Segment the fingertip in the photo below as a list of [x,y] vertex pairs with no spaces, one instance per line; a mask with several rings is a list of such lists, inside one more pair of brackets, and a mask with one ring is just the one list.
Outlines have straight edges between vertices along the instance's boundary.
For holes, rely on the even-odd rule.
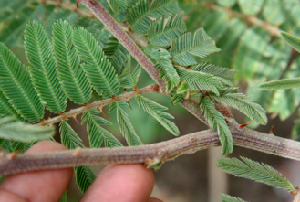
[[85,195],[82,199],[82,201],[94,201],[96,200],[105,202],[106,201],[128,201],[132,202],[139,201],[147,201],[149,198],[154,185],[154,175],[152,170],[148,169],[142,165],[111,165],[102,170],[99,176],[88,190]]
[[[29,201],[42,201],[46,198],[50,201],[58,201],[63,194],[71,178],[73,172],[72,168],[65,168],[63,169],[56,169],[37,171],[13,175],[6,176],[4,181],[0,186],[0,188],[19,197],[23,198]],[[66,150],[67,148],[62,145],[52,141],[44,141],[36,144],[31,147],[26,153],[39,153],[51,151],[57,151]]]

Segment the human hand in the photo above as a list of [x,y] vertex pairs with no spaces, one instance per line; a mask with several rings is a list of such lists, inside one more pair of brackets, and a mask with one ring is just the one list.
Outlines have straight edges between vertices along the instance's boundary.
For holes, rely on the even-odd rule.
[[[141,165],[111,165],[103,169],[97,178],[80,201],[83,202],[91,201],[112,202],[116,201],[121,202],[160,202],[161,200],[150,197],[151,192],[154,185],[154,175],[152,171]],[[0,202],[22,202],[29,201],[36,202],[45,201],[54,202],[58,201],[65,191],[73,173],[73,168],[64,168],[62,169],[56,169],[31,172],[15,175],[7,176],[0,186]],[[26,153],[38,153],[52,151],[66,150],[65,146],[51,141],[44,141],[32,146]]]

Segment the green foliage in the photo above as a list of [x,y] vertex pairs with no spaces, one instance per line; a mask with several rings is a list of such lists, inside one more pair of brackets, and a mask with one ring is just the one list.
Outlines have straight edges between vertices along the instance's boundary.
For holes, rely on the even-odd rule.
[[149,17],[156,18],[163,16],[168,16],[172,14],[180,12],[181,10],[178,5],[178,4],[177,0],[153,0],[150,6],[149,5],[149,1],[147,0],[140,0],[128,10],[127,19],[130,26],[134,31],[141,34],[145,34],[150,25],[152,21]]
[[57,78],[56,63],[50,42],[48,39],[47,35],[41,24],[40,24],[35,21],[26,26],[25,33],[25,43],[26,55],[28,60],[30,64],[29,69],[33,83],[40,98],[44,106],[47,106],[47,109],[52,112],[60,112],[66,110],[66,105],[67,99]]
[[42,118],[44,113],[44,109],[39,99],[38,98],[33,85],[31,81],[28,73],[26,69],[10,50],[2,43],[0,43],[0,89],[7,99],[17,112],[19,114],[26,119],[30,121],[37,121]]
[[167,119],[173,119],[174,117],[170,114],[168,112],[164,112],[169,109],[168,108],[163,106],[140,95],[138,95],[137,97],[136,95],[136,100],[141,108],[145,111],[147,112],[155,119],[166,129],[174,135],[179,135],[179,130],[176,125],[172,122]]
[[157,47],[158,46],[149,45],[144,51],[147,56],[151,58],[152,61],[156,67],[160,72],[160,76],[167,84],[167,91],[170,91],[178,85],[180,81],[180,78],[177,72],[174,68],[170,59],[171,59],[171,55],[170,54],[166,49]]
[[82,66],[87,75],[89,81],[100,96],[108,97],[117,94],[119,87],[119,82],[115,71],[111,64],[104,54],[100,48],[98,43],[94,37],[83,28],[76,28],[73,33],[74,44],[76,47],[80,55],[80,58],[85,62]]
[[214,92],[217,95],[219,95],[219,89],[221,89],[221,84],[220,80],[213,76],[213,75],[205,73],[200,71],[196,71],[191,69],[187,69],[179,67],[175,67],[179,75],[182,80],[186,81],[192,90],[205,90]]
[[97,148],[101,147],[101,146],[104,140],[104,142],[106,147],[111,147],[122,146],[122,144],[109,132],[100,126],[101,125],[107,125],[111,124],[111,123],[101,117],[94,115],[99,113],[98,111],[94,110],[88,110],[90,111],[84,113],[82,119],[82,124],[87,123],[87,127],[89,142],[90,146],[93,147]]
[[300,79],[298,78],[294,79],[288,79],[278,80],[270,81],[262,83],[259,87],[262,90],[281,90],[295,88],[299,88],[300,86]]
[[74,167],[74,169],[76,178],[76,182],[81,192],[84,194],[87,190],[90,187],[97,177],[97,176],[89,166],[78,166]]
[[0,138],[28,143],[40,140],[46,140],[53,136],[55,133],[55,127],[44,126],[36,125],[28,123],[17,121],[16,121],[15,117],[6,117],[0,119]]
[[266,124],[267,122],[267,117],[266,117],[264,109],[258,104],[253,102],[250,97],[248,97],[241,93],[225,93],[227,94],[223,94],[220,96],[211,96],[211,98],[226,105],[230,106],[240,111],[253,121],[255,121],[262,124]]
[[111,37],[107,43],[106,42],[105,47],[103,50],[106,56],[109,60],[114,68],[119,75],[122,72],[124,65],[129,56],[128,50],[124,48],[115,37]]
[[142,69],[140,65],[136,65],[135,69],[132,72],[130,66],[131,66],[130,59],[129,59],[122,72],[123,73],[119,75],[120,87],[122,87],[126,89],[129,89],[135,87],[137,84],[141,73],[141,69]]
[[91,93],[92,93],[90,84],[85,73],[79,64],[79,60],[77,51],[74,46],[72,42],[73,34],[72,27],[65,21],[61,20],[53,25],[53,36],[54,48],[56,56],[57,64],[57,71],[58,77],[65,92],[69,99],[77,103],[81,104],[85,103],[89,101],[91,97]]
[[128,1],[126,0],[108,0],[108,3],[110,7],[115,13],[119,13],[123,11],[127,8],[128,5]]
[[212,128],[212,130],[217,130],[218,135],[219,135],[222,146],[222,154],[225,155],[233,152],[233,142],[232,135],[229,129],[221,112],[216,111],[214,103],[209,99],[210,98],[205,97],[200,101],[200,108],[206,119]]
[[191,32],[187,32],[176,38],[172,41],[171,50],[172,59],[179,64],[184,66],[188,66],[197,64],[196,60],[192,58],[191,54],[192,55],[197,56],[203,58],[207,56],[216,52],[220,51],[221,49],[215,47],[213,40],[206,34],[203,28],[199,28],[201,29],[196,30],[193,37],[192,36]]
[[222,202],[244,202],[244,200],[240,198],[236,197],[232,197],[224,194],[221,194],[221,198]]
[[294,36],[288,33],[284,32],[282,32],[282,35],[284,39],[290,46],[294,48],[299,52],[300,52],[300,38]]
[[259,163],[245,157],[241,157],[242,161],[236,158],[222,158],[218,160],[217,165],[221,168],[226,172],[233,175],[246,178],[251,179],[255,181],[263,183],[267,185],[272,186],[290,191],[291,191],[295,190],[295,186],[292,185],[283,175],[279,173],[272,167],[268,165],[262,164]]
[[153,22],[151,24],[147,31],[148,37],[149,40],[151,44],[162,47],[166,47],[171,45],[172,40],[176,37],[180,36],[183,32],[187,31],[186,25],[185,24],[183,20],[183,13],[179,13],[178,15],[172,16],[167,20],[166,24],[163,22],[167,19],[163,17],[161,17],[157,19]]
[[117,120],[119,125],[119,129],[125,138],[129,146],[134,145],[140,145],[141,143],[141,141],[139,137],[129,119],[129,117],[127,113],[122,109],[121,104],[123,104],[124,103],[115,102],[110,105],[110,111],[116,110],[117,116]]

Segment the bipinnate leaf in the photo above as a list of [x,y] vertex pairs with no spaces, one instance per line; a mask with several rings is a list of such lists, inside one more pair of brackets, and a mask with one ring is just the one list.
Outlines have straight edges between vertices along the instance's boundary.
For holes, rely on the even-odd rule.
[[157,18],[161,16],[168,16],[172,14],[175,14],[181,11],[180,6],[179,8],[177,0],[153,0],[151,4],[151,6],[149,6],[149,1],[147,0],[139,0],[135,5],[131,6],[129,10],[128,9],[127,19],[130,26],[134,31],[140,34],[145,34],[150,25],[152,21],[149,17]]
[[193,37],[192,36],[191,32],[189,32],[185,33],[180,36],[175,38],[172,42],[171,49],[171,54],[173,58],[173,60],[183,66],[188,66],[197,64],[196,60],[190,55],[192,55],[203,58],[207,57],[207,56],[216,52],[220,52],[218,51],[222,50],[216,47],[212,38],[207,35],[203,28],[199,28],[201,29],[196,30]]
[[177,70],[179,77],[180,75],[181,80],[183,80],[188,83],[189,87],[190,85],[191,90],[205,90],[214,92],[217,95],[219,95],[219,88],[220,90],[222,86],[220,80],[216,77],[212,76],[214,75],[208,74],[200,71],[190,70],[192,69],[187,69],[180,67],[176,67],[175,65],[175,69]]
[[[59,123],[60,128],[61,140],[64,145],[69,149],[75,149],[80,147],[84,147],[82,141],[77,134],[66,121],[63,121]],[[85,193],[89,186],[93,183],[96,178],[96,176],[93,171],[89,166],[75,166],[74,168],[76,179],[77,184],[82,193]]]
[[240,177],[248,178],[257,182],[263,183],[267,185],[291,191],[295,190],[295,186],[291,183],[281,174],[272,167],[271,166],[256,162],[250,159],[245,157],[241,157],[242,161],[236,158],[224,158],[218,159],[217,165],[221,168],[226,172],[233,175]]
[[82,119],[82,124],[86,122],[87,123],[87,127],[89,143],[91,147],[97,148],[101,147],[101,146],[104,140],[104,142],[106,147],[111,147],[122,146],[122,144],[109,132],[100,126],[101,125],[106,125],[111,124],[111,123],[95,114],[100,113],[95,110],[88,110],[90,111],[84,113]]
[[109,97],[118,93],[119,89],[119,83],[115,69],[111,65],[111,64],[102,51],[97,41],[88,31],[83,28],[78,28],[74,30],[73,35],[74,43],[79,53],[80,58],[85,62],[82,66],[87,75],[89,81],[100,96]]
[[87,102],[90,100],[92,91],[90,84],[86,75],[79,63],[78,53],[73,44],[72,38],[73,32],[72,27],[65,21],[61,20],[53,24],[53,41],[54,47],[57,63],[57,69],[58,77],[63,88],[68,98],[76,103],[82,104]]
[[144,51],[147,56],[151,59],[155,66],[159,71],[160,72],[160,76],[167,84],[167,91],[170,92],[174,87],[178,86],[179,82],[180,82],[180,78],[177,72],[174,68],[171,61],[171,56],[169,52],[165,49],[157,46],[152,45],[148,45],[146,49]]
[[281,34],[286,42],[292,47],[296,49],[299,53],[300,51],[300,38],[298,37],[296,37],[288,33],[284,32],[281,33]]
[[222,202],[246,202],[244,200],[238,197],[233,197],[225,194],[221,194],[221,198]]
[[85,147],[82,141],[78,135],[67,122],[66,119],[65,121],[61,121],[59,124],[59,130],[61,138],[61,142],[69,149],[75,149],[79,147],[85,148],[83,147]]
[[111,103],[115,105],[116,105],[117,117],[118,122],[120,131],[125,138],[129,146],[134,145],[140,145],[141,143],[140,137],[139,137],[129,119],[129,117],[127,113],[123,110],[118,102]]
[[66,109],[67,99],[57,78],[56,63],[50,42],[47,36],[46,32],[41,24],[35,21],[34,21],[26,26],[25,33],[25,46],[26,56],[30,64],[29,69],[32,81],[41,100],[44,105],[49,111],[58,113],[63,111]]
[[18,114],[19,114],[25,119],[29,121],[37,121],[43,117],[44,113],[44,108],[38,97],[30,78],[29,74],[26,69],[11,51],[2,43],[0,43],[0,89],[6,98],[14,108]]
[[211,127],[213,131],[216,130],[219,136],[221,144],[222,144],[222,154],[224,155],[232,153],[233,149],[233,140],[231,132],[229,129],[221,112],[215,110],[215,105],[209,98],[205,97],[200,101],[200,108],[206,120],[207,120]]
[[125,11],[125,9],[126,9],[128,5],[128,1],[126,0],[109,0],[107,1],[109,5],[113,12],[118,13]]
[[294,88],[299,88],[300,86],[300,78],[297,78],[293,79],[289,79],[275,80],[262,83],[259,87],[259,89],[264,90],[282,90]]
[[165,19],[164,17],[161,17],[157,19],[153,22],[151,24],[147,31],[148,37],[150,41],[151,44],[161,47],[166,47],[171,45],[172,40],[176,37],[180,36],[182,33],[187,31],[187,29],[184,21],[183,20],[183,13],[179,13],[178,15],[172,16],[168,19],[166,24],[164,23]]
[[97,176],[94,172],[90,166],[75,166],[74,169],[76,178],[76,182],[81,192],[84,194],[87,190],[90,187],[97,177]]
[[268,120],[267,119],[264,109],[258,104],[253,102],[251,98],[241,93],[226,93],[228,94],[223,94],[220,96],[213,96],[212,94],[211,98],[217,101],[232,107],[240,111],[253,121],[255,121],[262,124],[266,124]]
[[213,64],[207,63],[201,63],[196,65],[191,66],[191,68],[190,69],[213,75],[213,76],[218,78],[221,82],[229,86],[233,86],[232,82],[234,74],[238,71],[234,69],[230,69],[218,66]]
[[28,143],[40,140],[46,140],[53,136],[55,133],[55,128],[53,125],[52,127],[46,126],[42,126],[38,124],[34,124],[17,121],[15,117],[10,116],[0,119],[0,138]]
[[168,110],[168,108],[159,104],[160,103],[155,102],[144,97],[140,95],[138,95],[137,97],[136,95],[136,100],[139,105],[143,110],[147,112],[154,118],[166,129],[174,135],[179,135],[179,130],[175,124],[169,120],[167,119],[171,119],[175,118],[169,113],[164,111]]

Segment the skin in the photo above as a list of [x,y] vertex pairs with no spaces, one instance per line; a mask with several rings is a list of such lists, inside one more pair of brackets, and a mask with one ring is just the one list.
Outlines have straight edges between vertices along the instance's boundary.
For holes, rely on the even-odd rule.
[[[154,185],[154,175],[151,170],[142,165],[111,165],[103,169],[97,178],[80,201],[82,202],[93,201],[100,201],[141,202],[160,202],[161,200],[150,197],[150,195]],[[36,202],[41,201],[50,202],[54,202],[58,201],[65,191],[72,176],[73,170],[72,168],[65,168],[63,169],[58,169],[38,171],[30,172],[22,174],[7,176],[0,186],[0,202],[23,202],[27,201]],[[67,150],[63,145],[49,141],[44,141],[32,146],[26,153],[38,153],[52,151]]]

